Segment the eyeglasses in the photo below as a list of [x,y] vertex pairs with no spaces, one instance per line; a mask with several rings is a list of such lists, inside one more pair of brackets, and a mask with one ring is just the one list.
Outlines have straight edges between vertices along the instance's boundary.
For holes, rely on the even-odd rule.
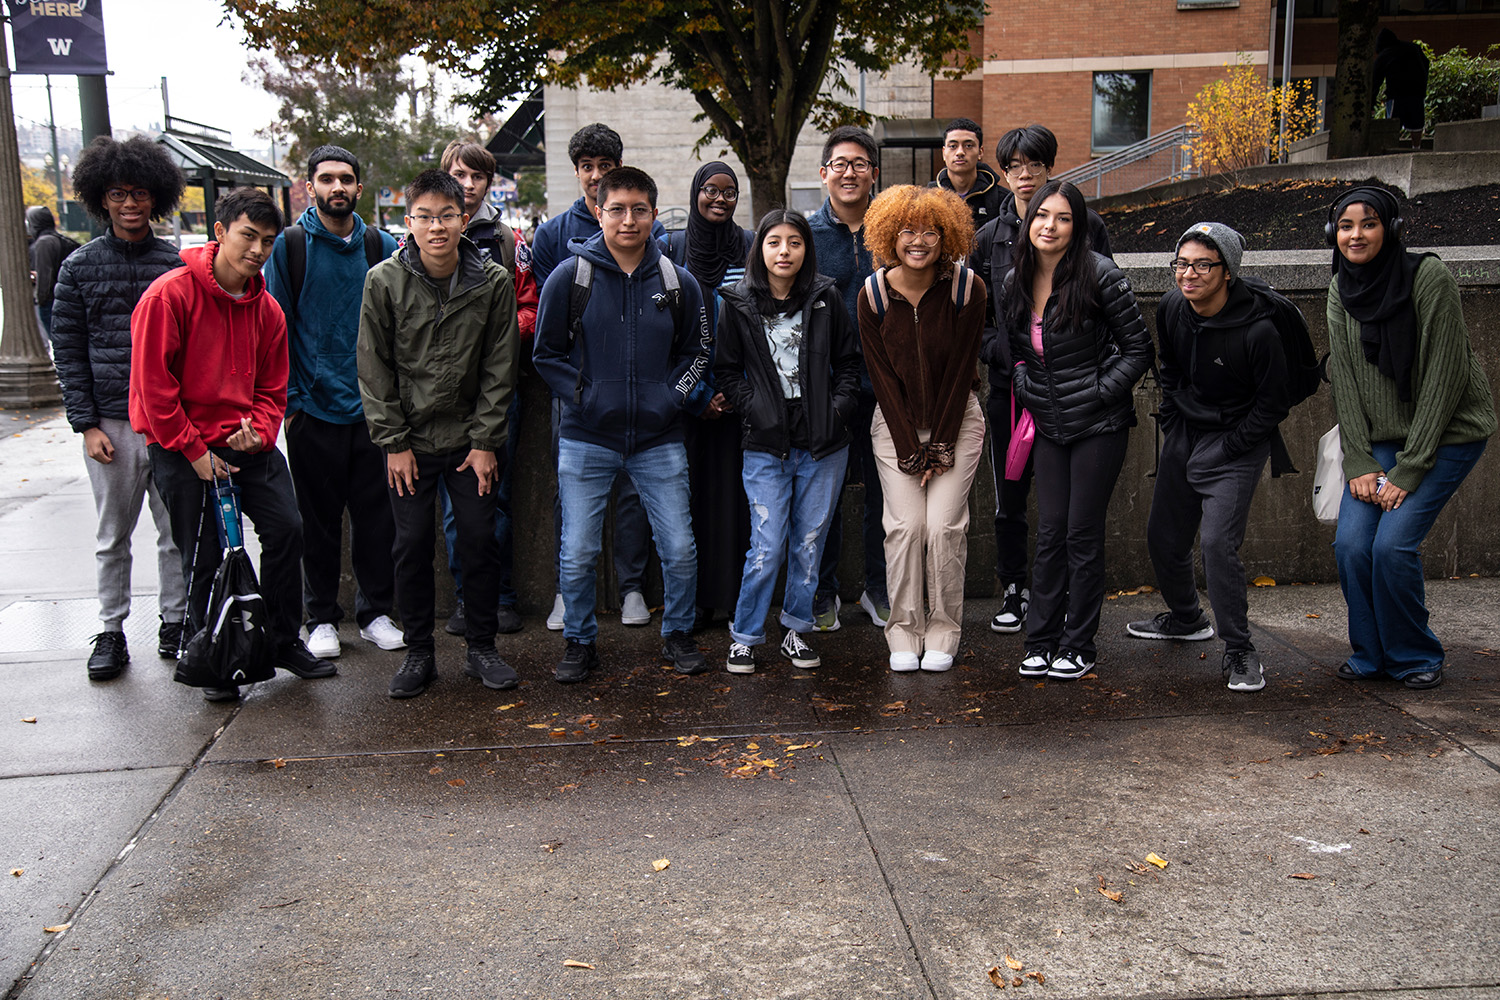
[[706,185],[700,189],[702,193],[710,202],[721,197],[728,203],[732,204],[737,201],[737,189],[733,188],[722,188],[712,185]]
[[864,158],[859,158],[852,160],[838,158],[822,164],[830,173],[841,175],[851,170],[857,175],[863,175],[869,173],[873,165],[872,161]]
[[1196,274],[1205,276],[1211,273],[1213,269],[1217,267],[1226,266],[1224,261],[1211,261],[1203,260],[1189,261],[1180,257],[1171,261],[1167,266],[1175,275],[1191,268]]
[[601,212],[616,221],[623,219],[628,212],[635,221],[645,221],[651,219],[653,215],[653,209],[648,206],[625,206],[615,205],[602,208]]
[[457,212],[447,212],[437,216],[423,214],[408,217],[410,223],[413,223],[420,227],[432,227],[441,226],[445,228],[452,226],[462,220],[462,214]]
[[143,188],[134,188],[113,187],[106,189],[105,196],[111,203],[122,203],[131,198],[138,202],[145,202],[153,200],[151,192]]
[[898,235],[902,242],[909,243],[919,242],[924,245],[929,246],[936,245],[941,238],[941,232],[930,230],[919,232],[908,229],[902,229]]
[[1047,171],[1047,165],[1038,160],[1032,160],[1024,163],[1014,162],[1007,164],[1002,168],[1007,175],[1022,173],[1023,167],[1026,172],[1032,175],[1037,175]]

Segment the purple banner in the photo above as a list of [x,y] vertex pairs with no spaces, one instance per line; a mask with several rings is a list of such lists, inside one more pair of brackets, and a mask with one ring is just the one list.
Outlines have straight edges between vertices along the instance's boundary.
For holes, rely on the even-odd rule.
[[15,72],[19,74],[100,75],[107,73],[106,50],[100,0],[34,0],[5,0],[10,13],[16,60]]

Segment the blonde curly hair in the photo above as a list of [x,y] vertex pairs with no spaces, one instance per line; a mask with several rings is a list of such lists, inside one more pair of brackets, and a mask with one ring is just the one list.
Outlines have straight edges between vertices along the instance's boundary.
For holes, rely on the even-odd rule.
[[864,243],[881,268],[899,265],[896,249],[898,234],[903,229],[921,231],[930,228],[940,232],[942,252],[939,267],[939,274],[950,274],[954,261],[966,257],[970,251],[974,233],[971,211],[962,198],[947,189],[909,185],[896,185],[881,192],[869,206],[864,219]]

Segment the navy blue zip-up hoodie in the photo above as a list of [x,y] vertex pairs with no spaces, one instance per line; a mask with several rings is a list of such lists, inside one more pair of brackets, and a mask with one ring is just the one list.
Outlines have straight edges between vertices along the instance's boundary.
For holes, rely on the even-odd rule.
[[[538,311],[533,357],[536,368],[562,403],[561,437],[596,444],[629,455],[683,439],[682,415],[708,371],[711,343],[701,292],[691,274],[664,257],[655,241],[648,239],[643,259],[631,275],[624,274],[599,234],[570,246],[573,256],[558,266],[543,288]],[[573,340],[567,315],[578,257],[587,258],[595,267],[591,295],[580,319],[581,335]],[[662,266],[675,266],[683,297],[683,329],[675,329],[675,312],[665,300],[659,271]]]

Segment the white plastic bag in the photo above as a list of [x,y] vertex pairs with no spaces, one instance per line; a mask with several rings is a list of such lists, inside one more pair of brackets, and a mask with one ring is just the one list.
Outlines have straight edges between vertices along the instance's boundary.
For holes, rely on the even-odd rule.
[[1347,487],[1343,476],[1342,463],[1343,453],[1339,426],[1337,424],[1319,439],[1316,456],[1316,466],[1313,484],[1313,510],[1318,521],[1325,524],[1336,525],[1343,495]]

